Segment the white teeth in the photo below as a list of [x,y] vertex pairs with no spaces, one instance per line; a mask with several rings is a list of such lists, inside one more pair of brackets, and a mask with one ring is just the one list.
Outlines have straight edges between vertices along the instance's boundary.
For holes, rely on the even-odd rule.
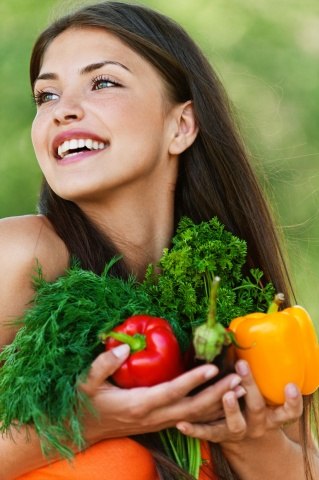
[[69,145],[69,149],[74,149],[78,148],[78,143],[79,143],[76,139],[72,139],[71,141],[70,139]]
[[72,152],[68,153],[70,149],[71,150],[81,149],[85,147],[90,150],[100,150],[105,149],[107,145],[103,142],[99,142],[91,139],[73,139],[63,142],[58,148],[58,155],[61,159],[68,155],[73,155],[78,152]]
[[86,140],[85,141],[85,147],[91,150],[93,147],[93,141],[92,139],[88,139]]
[[58,150],[58,154],[61,158],[65,152],[69,150],[70,141],[69,143],[69,141],[65,141],[64,143],[59,146]]

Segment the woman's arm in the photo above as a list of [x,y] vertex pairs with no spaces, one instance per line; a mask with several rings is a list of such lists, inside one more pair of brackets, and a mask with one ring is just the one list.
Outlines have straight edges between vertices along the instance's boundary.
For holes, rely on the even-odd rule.
[[[0,349],[5,345],[11,343],[18,328],[11,323],[21,316],[28,307],[33,298],[34,292],[32,285],[32,278],[36,272],[37,260],[44,266],[45,273],[48,279],[53,279],[64,271],[67,265],[67,253],[62,244],[50,228],[48,223],[42,216],[26,216],[9,218],[0,220],[0,263],[1,267],[0,290]],[[11,480],[31,468],[44,465],[46,461],[41,453],[40,442],[31,428],[28,432],[28,442],[25,429],[21,429],[20,433],[13,431],[11,435],[0,435],[0,480]]]
[[13,431],[9,434],[0,436],[0,463],[1,467],[0,472],[0,480],[13,480],[24,474],[42,466],[47,465],[48,462],[42,454],[39,440],[33,429],[29,428],[28,433],[24,427],[19,432]]
[[[306,480],[302,448],[297,439],[295,427],[291,435],[287,428],[286,432],[283,427],[285,423],[299,419],[303,410],[301,394],[294,385],[287,385],[285,393],[287,398],[283,406],[275,407],[268,407],[259,391],[246,362],[240,361],[237,365],[237,372],[242,376],[242,385],[246,392],[244,409],[242,410],[233,392],[227,392],[223,397],[223,403],[225,415],[225,420],[206,425],[192,424],[181,422],[178,426],[185,434],[212,441],[221,445],[224,454],[233,469],[241,480],[263,480],[267,479],[278,480],[285,478],[292,480]],[[319,460],[315,451],[312,447],[310,452],[313,456],[314,472],[314,478],[319,478]]]

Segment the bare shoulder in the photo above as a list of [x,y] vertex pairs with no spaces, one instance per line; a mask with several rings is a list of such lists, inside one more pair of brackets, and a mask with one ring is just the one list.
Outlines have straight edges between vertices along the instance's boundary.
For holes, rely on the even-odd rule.
[[0,220],[0,258],[2,265],[7,264],[8,268],[18,266],[22,269],[31,264],[33,267],[38,260],[43,267],[46,275],[49,279],[53,279],[63,272],[68,263],[68,253],[64,244],[55,232],[49,221],[44,216],[32,215],[11,217]]
[[0,286],[0,346],[11,341],[14,335],[14,330],[10,325],[15,318],[21,316],[32,300],[34,293],[32,279],[38,264],[41,265],[45,278],[53,280],[62,274],[68,265],[68,252],[63,242],[57,235],[48,220],[44,216],[30,215],[26,216],[5,218],[0,220],[0,263],[1,267]]

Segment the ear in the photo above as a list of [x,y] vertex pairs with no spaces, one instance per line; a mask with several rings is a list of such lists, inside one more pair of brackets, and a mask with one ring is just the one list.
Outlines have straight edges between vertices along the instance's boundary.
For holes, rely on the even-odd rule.
[[174,115],[175,119],[173,137],[169,146],[169,153],[173,155],[178,155],[185,151],[193,143],[196,138],[198,132],[198,128],[194,113],[193,102],[188,100],[186,103],[180,104],[175,107]]

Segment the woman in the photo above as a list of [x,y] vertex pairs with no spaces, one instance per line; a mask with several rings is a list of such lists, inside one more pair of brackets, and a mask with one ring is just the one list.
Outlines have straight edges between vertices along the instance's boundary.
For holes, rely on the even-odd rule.
[[[35,45],[31,60],[31,82],[37,107],[32,129],[32,140],[44,178],[39,204],[40,215],[7,219],[1,222],[0,249],[1,263],[7,279],[0,285],[1,305],[1,345],[9,344],[16,332],[6,326],[7,320],[21,315],[32,297],[32,275],[37,258],[48,280],[56,279],[66,270],[72,255],[77,257],[84,268],[100,273],[107,261],[120,251],[124,258],[114,266],[113,273],[125,277],[132,272],[142,279],[147,264],[157,262],[164,247],[168,246],[180,216],[186,215],[196,222],[209,219],[216,214],[226,228],[248,242],[248,268],[259,267],[278,290],[288,293],[286,274],[274,228],[265,202],[231,118],[223,90],[210,66],[197,47],[182,29],[166,17],[140,6],[114,2],[106,2],[86,7],[57,21],[41,34]],[[87,382],[80,387],[88,394],[99,416],[94,418],[88,414],[84,422],[87,452],[76,456],[78,476],[90,463],[90,452],[99,449],[99,462],[106,461],[106,469],[118,445],[127,461],[132,446],[132,456],[141,456],[145,470],[144,474],[129,463],[120,471],[120,460],[114,462],[115,478],[125,478],[125,472],[132,478],[177,478],[177,469],[158,452],[149,433],[176,425],[183,433],[208,441],[212,449],[214,470],[209,466],[208,478],[256,480],[269,478],[314,479],[319,471],[318,463],[309,431],[310,399],[303,399],[295,385],[287,384],[285,404],[274,409],[267,407],[245,362],[237,362],[236,371],[195,396],[187,397],[188,392],[217,374],[214,366],[199,367],[170,382],[145,389],[124,390],[113,388],[105,381],[128,356],[127,346],[111,352],[102,354],[93,362]],[[71,472],[66,473],[66,464],[57,461],[47,468],[35,433],[27,443],[24,431],[14,432],[14,443],[9,436],[1,438],[0,455],[2,469],[0,479],[29,478],[71,478]],[[133,435],[152,449],[153,457],[137,443],[126,438]],[[243,395],[245,406],[241,410],[238,400]],[[109,469],[105,478],[111,478]]]

